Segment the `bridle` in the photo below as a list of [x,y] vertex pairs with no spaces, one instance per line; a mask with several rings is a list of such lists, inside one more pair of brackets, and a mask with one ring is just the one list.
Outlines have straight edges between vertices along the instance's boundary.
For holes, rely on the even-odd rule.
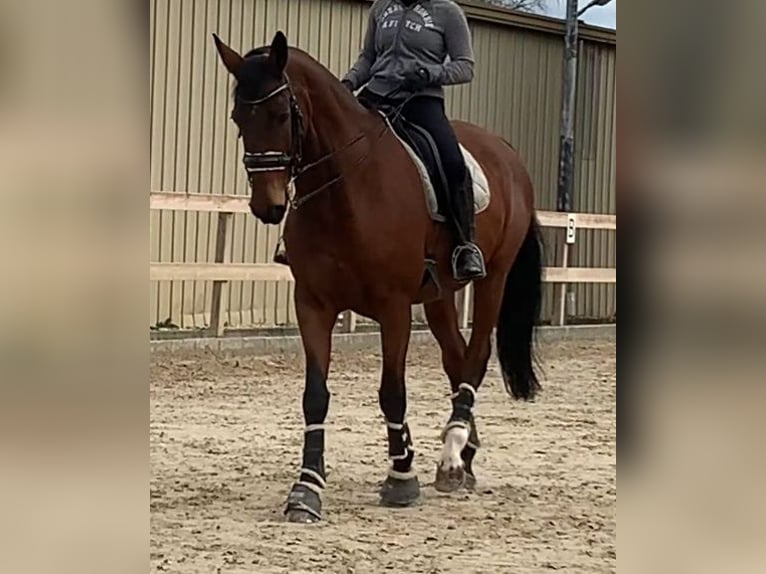
[[[308,164],[303,164],[303,145],[305,132],[304,117],[287,75],[283,73],[283,83],[263,97],[253,100],[245,100],[237,95],[236,99],[242,104],[253,107],[266,103],[286,90],[289,95],[291,130],[291,146],[289,152],[277,151],[245,152],[243,158],[244,167],[249,177],[257,173],[288,170],[289,180],[285,188],[285,196],[290,207],[295,211],[308,201],[344,178],[341,174],[298,198],[294,190],[296,181],[308,171],[338,155],[366,137],[368,133],[364,131],[339,148]],[[389,124],[385,121],[375,140],[379,140],[389,128]],[[368,151],[350,167],[357,167],[369,157]],[[405,105],[403,104],[394,111],[397,115]]]
[[255,100],[246,100],[237,96],[238,103],[253,107],[263,104],[285,91],[289,92],[290,106],[291,136],[291,150],[287,153],[282,151],[244,152],[243,163],[248,176],[257,173],[275,171],[288,170],[292,181],[299,173],[303,155],[304,123],[303,115],[286,74],[281,85],[266,95]]

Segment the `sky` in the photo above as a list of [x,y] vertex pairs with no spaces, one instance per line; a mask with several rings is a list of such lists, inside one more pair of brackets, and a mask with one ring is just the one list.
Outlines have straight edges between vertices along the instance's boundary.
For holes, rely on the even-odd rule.
[[[616,29],[616,10],[617,0],[612,0],[611,3],[605,6],[595,6],[589,9],[581,19],[587,23],[593,25]],[[565,17],[565,11],[566,4],[565,0],[551,0],[549,9],[546,12],[548,15],[561,18]],[[586,6],[590,0],[579,0],[580,8]]]

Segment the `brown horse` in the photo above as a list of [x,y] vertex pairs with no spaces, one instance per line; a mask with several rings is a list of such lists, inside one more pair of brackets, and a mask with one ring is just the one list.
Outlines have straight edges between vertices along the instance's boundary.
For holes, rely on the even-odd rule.
[[[288,46],[285,36],[279,31],[269,46],[250,51],[243,57],[213,35],[222,62],[236,80],[232,118],[245,145],[244,163],[252,191],[250,203],[253,214],[265,224],[279,224],[288,211],[284,238],[295,283],[295,305],[305,353],[306,372],[303,408],[306,426],[301,472],[288,497],[286,512],[289,521],[312,522],[321,519],[321,492],[325,485],[324,424],[330,399],[327,383],[331,354],[331,335],[339,313],[348,309],[380,323],[383,359],[379,401],[387,426],[391,466],[380,493],[384,505],[407,506],[418,500],[420,488],[413,466],[413,443],[406,419],[405,365],[410,333],[412,303],[424,302],[428,323],[441,348],[443,365],[452,388],[452,412],[443,432],[444,452],[437,466],[435,487],[441,491],[453,491],[476,484],[472,463],[479,441],[472,409],[491,354],[491,336],[495,326],[499,360],[508,391],[517,399],[532,399],[539,386],[533,367],[533,332],[539,313],[541,290],[541,249],[530,178],[515,150],[503,140],[471,124],[455,122],[459,139],[484,169],[492,193],[488,208],[477,216],[477,241],[486,257],[487,277],[476,282],[473,327],[469,345],[460,333],[453,293],[464,286],[453,283],[449,258],[453,244],[447,227],[429,217],[421,176],[409,154],[380,113],[366,108],[324,67],[303,51]],[[426,259],[436,261],[437,274],[426,274]]]

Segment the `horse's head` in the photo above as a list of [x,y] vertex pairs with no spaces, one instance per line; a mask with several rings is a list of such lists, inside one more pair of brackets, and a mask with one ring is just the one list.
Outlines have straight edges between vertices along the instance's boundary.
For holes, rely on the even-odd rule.
[[290,180],[299,167],[302,153],[303,123],[301,113],[285,72],[288,59],[287,38],[279,31],[269,48],[254,50],[243,57],[213,34],[219,55],[225,67],[236,78],[235,100],[231,118],[238,128],[244,147],[244,164],[251,189],[250,207],[253,214],[265,224],[279,224],[283,218],[287,207],[287,191]]

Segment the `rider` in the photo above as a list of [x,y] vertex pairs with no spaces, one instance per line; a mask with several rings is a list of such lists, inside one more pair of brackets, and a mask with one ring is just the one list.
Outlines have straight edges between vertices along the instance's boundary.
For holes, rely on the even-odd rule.
[[405,119],[427,130],[435,140],[448,183],[449,206],[458,242],[453,254],[453,275],[459,282],[482,278],[487,274],[482,253],[475,243],[474,204],[466,167],[456,135],[445,113],[443,86],[470,83],[474,74],[474,57],[470,30],[463,10],[453,0],[376,0],[371,8],[363,49],[356,62],[342,81],[347,88],[354,91],[366,85],[359,97],[375,106],[394,106],[413,96],[403,108],[402,115]]

